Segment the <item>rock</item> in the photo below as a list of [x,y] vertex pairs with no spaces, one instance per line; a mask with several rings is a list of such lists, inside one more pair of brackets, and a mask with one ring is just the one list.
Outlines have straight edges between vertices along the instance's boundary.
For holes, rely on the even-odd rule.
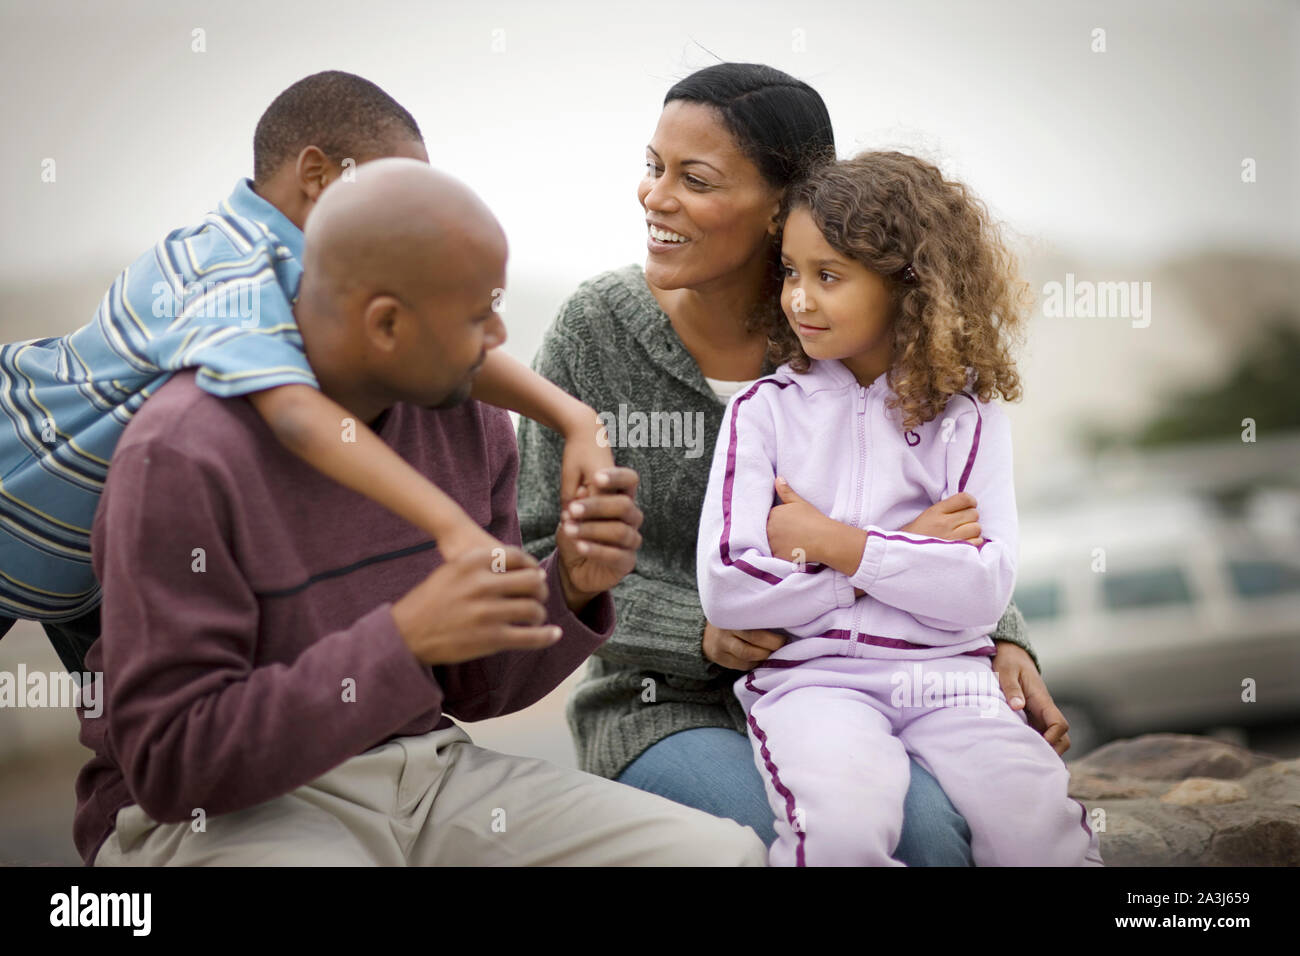
[[1292,807],[1262,806],[1240,803],[1214,808],[1213,822],[1215,832],[1205,857],[1198,862],[1202,865],[1221,866],[1262,865],[1267,866],[1300,866],[1300,810]]
[[1272,763],[1274,759],[1226,742],[1185,734],[1153,734],[1132,739],[1118,740],[1105,745],[1071,765],[1073,769],[1086,774],[1097,774],[1110,777],[1127,776],[1150,780],[1180,780],[1193,776],[1227,780],[1236,779],[1257,768]]
[[1179,734],[1159,734],[1114,742],[1071,764],[1070,794],[1087,806],[1089,823],[1099,829],[1103,862],[1109,866],[1300,866],[1300,760],[1279,761],[1224,741]]
[[1187,806],[1209,804],[1222,804],[1248,799],[1248,793],[1245,787],[1235,781],[1219,780],[1203,777],[1192,777],[1181,782],[1158,799],[1163,803]]
[[1100,833],[1100,849],[1103,862],[1106,866],[1142,866],[1151,865],[1151,861],[1168,859],[1169,847],[1159,829],[1129,814],[1115,812],[1107,814],[1105,830]]
[[1130,798],[1150,796],[1152,792],[1148,786],[1137,783],[1115,779],[1099,775],[1079,774],[1072,769],[1069,790],[1069,796],[1082,800],[1126,799]]
[[1246,781],[1252,792],[1275,803],[1296,807],[1300,807],[1300,759],[1289,761],[1282,761],[1253,772]]

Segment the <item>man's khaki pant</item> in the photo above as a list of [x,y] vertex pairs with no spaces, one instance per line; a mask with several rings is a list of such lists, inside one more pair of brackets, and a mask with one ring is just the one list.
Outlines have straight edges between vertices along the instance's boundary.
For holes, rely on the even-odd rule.
[[767,850],[752,829],[616,782],[535,759],[502,754],[478,747],[459,726],[414,737],[398,738],[348,760],[316,780],[285,795],[244,810],[208,817],[197,832],[198,822],[159,824],[133,804],[118,811],[115,828],[97,853],[94,866],[274,866],[322,866],[635,865],[703,866],[766,865]]

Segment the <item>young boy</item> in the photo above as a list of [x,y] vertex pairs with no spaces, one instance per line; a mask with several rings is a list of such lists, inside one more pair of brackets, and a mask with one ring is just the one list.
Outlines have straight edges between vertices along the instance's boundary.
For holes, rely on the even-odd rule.
[[[98,635],[99,586],[91,568],[89,531],[116,441],[142,403],[176,371],[196,367],[199,386],[219,397],[247,397],[283,444],[330,477],[391,509],[434,537],[446,560],[473,548],[497,543],[450,499],[342,408],[321,394],[292,311],[303,267],[303,224],[323,189],[368,160],[394,156],[428,161],[418,126],[408,112],[372,82],[331,70],[307,77],[280,93],[260,119],[254,137],[254,179],[239,181],[233,193],[198,225],[173,231],[133,263],[114,282],[91,323],[65,336],[0,346],[0,479],[0,637],[20,618],[41,621],[66,668],[80,673],[86,651]],[[486,349],[471,396],[519,412],[566,435],[564,500],[579,495],[600,468],[613,466],[612,454],[598,443],[595,412],[499,350]]]

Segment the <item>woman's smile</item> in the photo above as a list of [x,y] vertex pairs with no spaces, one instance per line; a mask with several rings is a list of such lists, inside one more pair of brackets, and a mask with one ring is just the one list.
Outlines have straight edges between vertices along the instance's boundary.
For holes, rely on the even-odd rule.
[[650,253],[655,254],[669,252],[688,244],[691,240],[687,237],[652,221],[647,220],[648,232],[647,247]]

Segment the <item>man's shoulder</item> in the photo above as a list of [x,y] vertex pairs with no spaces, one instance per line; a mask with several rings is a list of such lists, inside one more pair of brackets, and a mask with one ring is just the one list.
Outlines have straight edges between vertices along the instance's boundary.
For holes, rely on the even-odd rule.
[[[267,442],[276,442],[273,434],[251,404],[241,397],[224,398],[210,394],[196,383],[196,371],[188,369],[175,374],[148,397],[123,434],[117,451],[143,447],[164,447],[190,456],[225,461],[243,454],[256,454]],[[450,409],[427,409],[400,403],[391,408],[392,424],[382,430],[395,436],[440,436],[456,448],[475,443],[475,439],[508,451],[514,447],[515,435],[508,411],[470,399]]]
[[186,369],[174,374],[148,396],[123,433],[114,455],[136,448],[165,448],[202,457],[226,457],[240,446],[252,447],[258,438],[255,427],[262,423],[251,404],[238,398],[219,398],[200,388],[196,382],[196,369]]

